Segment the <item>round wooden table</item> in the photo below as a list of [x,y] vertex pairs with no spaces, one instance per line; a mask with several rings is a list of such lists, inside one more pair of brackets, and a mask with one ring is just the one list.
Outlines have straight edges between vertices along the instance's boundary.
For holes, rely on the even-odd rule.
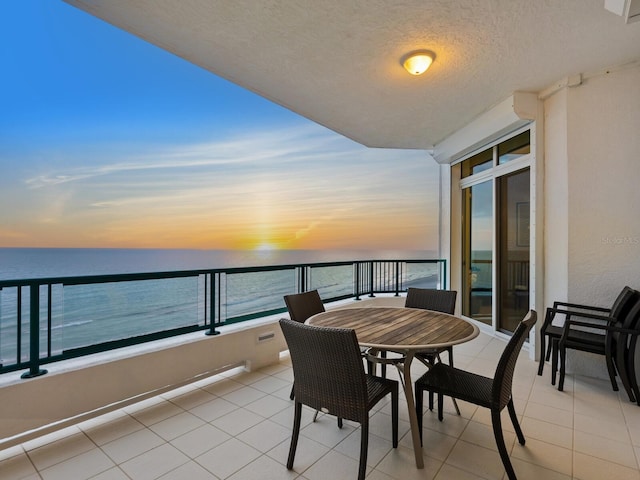
[[403,359],[394,362],[398,367],[402,375],[404,389],[408,407],[415,458],[417,468],[424,468],[422,453],[413,393],[413,387],[410,371],[412,360],[416,353],[459,344],[472,340],[479,335],[479,328],[467,320],[451,315],[423,309],[383,307],[335,309],[315,315],[307,320],[308,324],[317,326],[354,329],[360,345],[382,351],[389,351],[401,354]]

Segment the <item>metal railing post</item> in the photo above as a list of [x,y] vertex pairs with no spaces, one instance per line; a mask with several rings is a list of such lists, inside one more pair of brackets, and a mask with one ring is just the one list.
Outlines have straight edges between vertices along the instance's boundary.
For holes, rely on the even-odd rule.
[[[215,329],[216,322],[215,321],[216,315],[216,311],[215,307],[217,303],[215,297],[215,273],[209,273],[210,279],[209,285],[210,309],[210,329],[206,333],[206,335],[218,335],[221,333]],[[206,282],[206,274],[205,276],[205,284]],[[206,309],[206,303],[205,306]]]
[[46,374],[48,370],[40,369],[39,366],[39,320],[40,314],[39,310],[40,306],[39,297],[39,284],[30,284],[30,348],[29,357],[30,367],[29,371],[22,374],[21,378],[32,378]]

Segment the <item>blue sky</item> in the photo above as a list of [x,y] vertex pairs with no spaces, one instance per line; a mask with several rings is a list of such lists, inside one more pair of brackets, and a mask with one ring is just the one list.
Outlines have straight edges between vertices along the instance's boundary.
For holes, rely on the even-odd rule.
[[437,165],[422,151],[368,149],[58,0],[3,0],[0,21],[1,101],[0,121],[0,247],[65,247],[361,249],[435,250],[437,246],[438,190]]

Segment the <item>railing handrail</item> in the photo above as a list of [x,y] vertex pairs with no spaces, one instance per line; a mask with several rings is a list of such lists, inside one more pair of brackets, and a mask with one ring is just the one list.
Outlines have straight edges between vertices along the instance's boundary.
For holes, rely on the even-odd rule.
[[[313,289],[313,270],[324,267],[341,267],[352,266],[351,284],[332,284],[325,287],[343,286],[333,290],[335,296],[322,298],[326,302],[350,298],[359,300],[361,295],[373,296],[378,293],[393,293],[397,296],[402,291],[406,291],[404,284],[404,264],[440,264],[436,274],[441,288],[446,288],[446,259],[370,259],[348,261],[299,263],[245,267],[232,267],[152,272],[28,278],[30,279],[0,280],[0,293],[5,289],[16,289],[15,301],[16,357],[15,363],[0,364],[0,373],[30,368],[22,377],[32,377],[47,373],[40,368],[44,364],[143,343],[200,330],[207,330],[206,334],[215,335],[219,333],[215,328],[228,324],[285,312],[284,304],[280,307],[268,302],[258,311],[228,316],[229,308],[226,295],[230,291],[226,283],[233,274],[294,270],[296,280],[296,293]],[[52,286],[76,286],[154,280],[187,278],[197,277],[195,304],[197,316],[194,323],[173,324],[170,328],[150,330],[127,336],[124,332],[118,337],[110,339],[101,338],[98,343],[69,345],[52,349],[52,331],[57,327],[52,327]],[[23,288],[28,289],[29,306],[23,308]],[[29,333],[28,345],[22,341],[23,331]],[[46,335],[46,349],[40,344],[41,335]],[[41,303],[45,306],[46,318],[41,316]],[[40,303],[41,297],[46,301]]]

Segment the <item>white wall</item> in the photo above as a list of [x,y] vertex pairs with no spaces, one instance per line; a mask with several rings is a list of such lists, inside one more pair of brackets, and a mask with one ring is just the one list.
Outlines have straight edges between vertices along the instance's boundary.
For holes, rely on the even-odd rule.
[[[592,305],[609,306],[625,284],[640,290],[640,65],[585,79],[579,86],[562,90],[545,100],[545,305],[549,306],[557,299]],[[603,359],[573,351],[567,359],[567,370],[606,378]]]
[[586,80],[582,86],[568,90],[569,187],[569,297],[582,302],[595,302],[609,306],[625,284],[640,289],[640,66],[633,69],[615,72]]

